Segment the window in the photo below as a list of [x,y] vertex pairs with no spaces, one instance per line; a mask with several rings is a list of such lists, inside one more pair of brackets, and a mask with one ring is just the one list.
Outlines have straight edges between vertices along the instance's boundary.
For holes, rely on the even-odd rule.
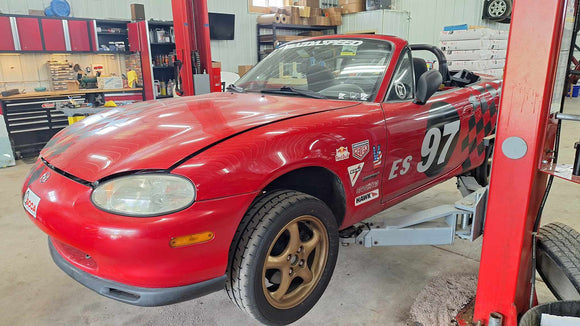
[[270,13],[270,8],[282,8],[284,5],[284,0],[249,0],[249,11],[251,12],[262,13]]
[[248,92],[261,92],[265,90],[289,87],[314,93],[330,99],[361,101],[372,101],[376,97],[378,88],[383,80],[385,71],[389,64],[392,53],[392,43],[384,41],[361,39],[337,38],[328,40],[308,41],[287,44],[274,51],[234,84]]
[[409,50],[402,54],[402,55],[400,60],[392,82],[390,86],[387,98],[388,101],[392,101],[409,100],[414,98],[414,75],[411,54]]

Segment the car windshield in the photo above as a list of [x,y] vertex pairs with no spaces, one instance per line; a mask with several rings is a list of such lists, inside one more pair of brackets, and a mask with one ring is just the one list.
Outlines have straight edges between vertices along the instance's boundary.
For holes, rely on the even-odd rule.
[[271,53],[254,68],[235,83],[240,91],[275,93],[318,98],[324,98],[344,100],[370,101],[374,99],[392,55],[393,45],[387,41],[364,39],[326,39],[289,43]]

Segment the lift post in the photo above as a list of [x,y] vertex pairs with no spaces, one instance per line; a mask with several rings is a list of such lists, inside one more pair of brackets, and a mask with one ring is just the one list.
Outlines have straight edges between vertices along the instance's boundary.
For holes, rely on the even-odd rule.
[[181,78],[181,88],[183,92],[182,96],[188,96],[195,95],[194,74],[201,74],[205,71],[209,76],[209,81],[213,80],[213,74],[210,43],[209,20],[207,4],[207,0],[172,0],[172,5],[174,30],[177,59],[183,63],[179,75],[175,78]]
[[565,78],[562,73],[557,73],[561,49],[569,49],[570,43],[563,42],[565,26],[573,25],[575,0],[557,0],[525,1],[521,0],[514,2],[504,78],[496,135],[496,144],[491,175],[477,293],[473,320],[488,325],[491,313],[503,314],[503,325],[517,325],[517,317],[529,308],[532,267],[531,262],[533,226],[546,188],[547,175],[539,170],[542,162],[551,162],[557,123],[554,113],[551,109],[554,98],[559,104],[562,93],[554,88]]

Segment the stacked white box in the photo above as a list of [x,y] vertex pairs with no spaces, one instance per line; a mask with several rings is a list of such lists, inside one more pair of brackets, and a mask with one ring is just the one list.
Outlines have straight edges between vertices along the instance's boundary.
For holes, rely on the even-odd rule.
[[450,71],[458,71],[464,69],[477,73],[489,74],[498,77],[502,77],[505,63],[508,33],[507,31],[501,31],[484,28],[463,30],[451,31],[442,31],[440,35],[440,47],[445,53]]

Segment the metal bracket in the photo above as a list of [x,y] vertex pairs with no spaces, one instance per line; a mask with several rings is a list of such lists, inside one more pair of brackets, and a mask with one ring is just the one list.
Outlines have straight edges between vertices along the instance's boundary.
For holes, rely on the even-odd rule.
[[453,243],[455,235],[472,241],[476,239],[482,234],[487,194],[487,187],[480,187],[473,177],[458,177],[458,185],[461,191],[469,194],[452,205],[444,205],[425,210],[406,216],[390,219],[382,223],[372,225],[367,228],[359,228],[360,232],[355,237],[347,238],[341,238],[341,242],[345,245],[352,243],[363,245],[368,248],[375,246],[420,245],[437,245]]

